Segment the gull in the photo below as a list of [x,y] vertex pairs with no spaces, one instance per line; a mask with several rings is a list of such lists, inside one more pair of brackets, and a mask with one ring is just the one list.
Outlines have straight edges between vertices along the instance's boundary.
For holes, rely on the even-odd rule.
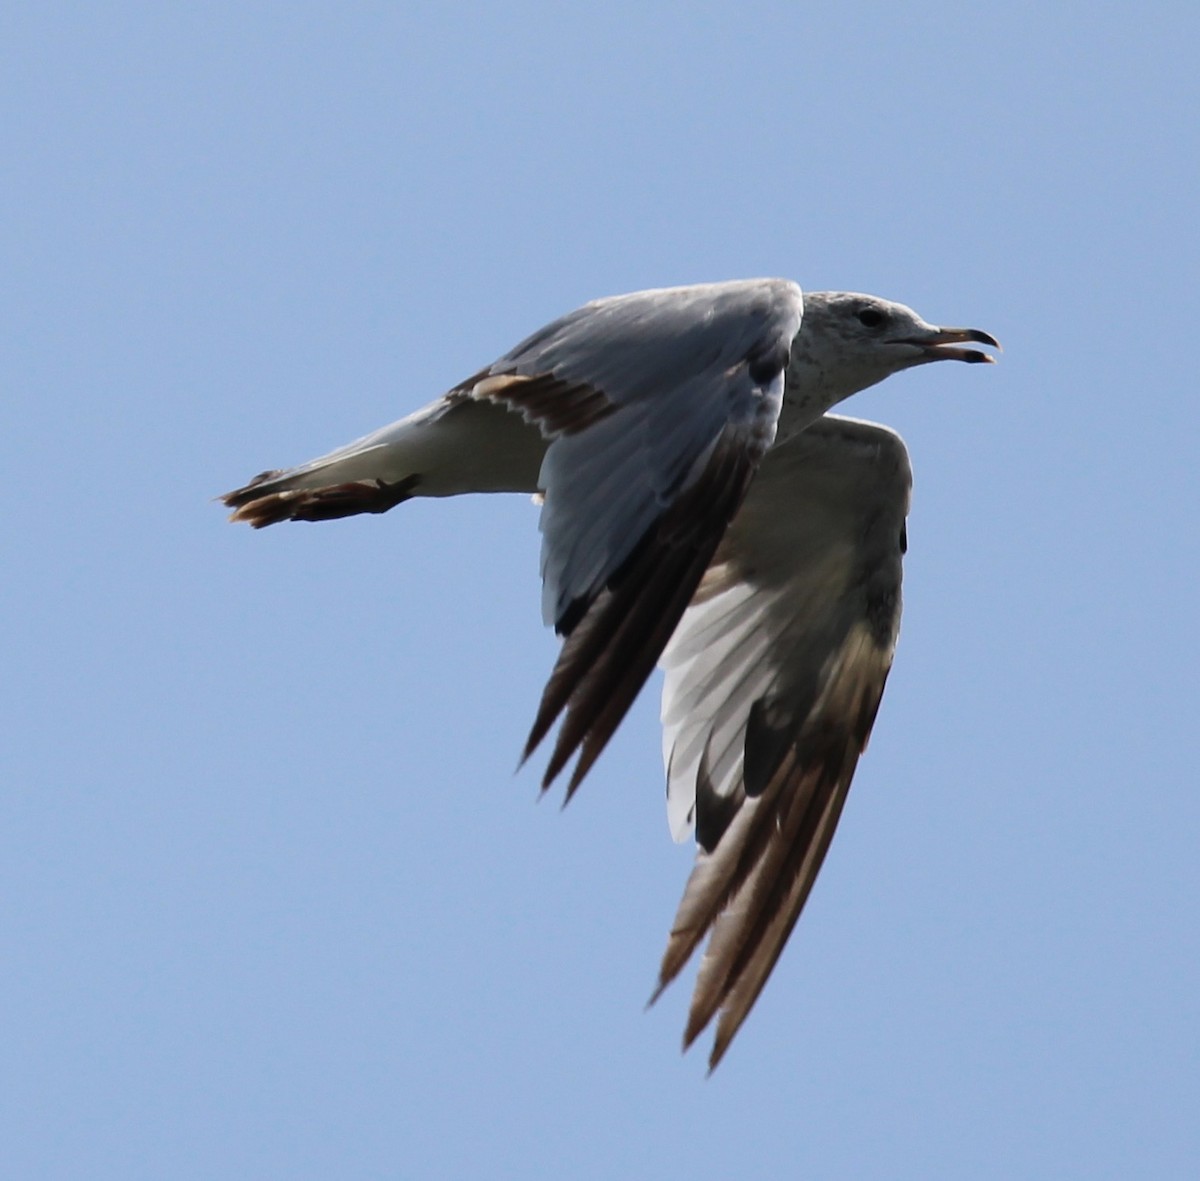
[[937,361],[992,362],[991,355],[964,344],[1000,345],[983,330],[933,326],[902,304],[855,292],[809,292],[783,279],[760,279],[651,290],[596,300],[554,321],[421,410],[310,463],[262,474],[222,498],[236,520],[258,528],[283,521],[321,521],[389,510],[410,497],[522,491],[541,503],[543,617],[563,639],[526,743],[522,764],[559,722],[541,791],[574,759],[563,802],[572,798],[657,664],[664,669],[662,718],[669,826],[676,841],[695,834],[697,855],[669,935],[652,1003],[706,938],[684,1034],[684,1050],[717,1018],[708,1070],[715,1069],[760,994],[807,900],[837,825],[859,757],[867,745],[897,642],[911,472],[905,444],[887,427],[827,413],[835,404],[901,370]]

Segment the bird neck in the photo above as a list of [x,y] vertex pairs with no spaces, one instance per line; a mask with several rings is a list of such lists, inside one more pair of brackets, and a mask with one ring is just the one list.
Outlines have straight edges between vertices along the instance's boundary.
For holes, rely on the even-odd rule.
[[822,363],[821,359],[810,355],[793,356],[786,372],[784,398],[777,429],[776,444],[801,432],[838,403],[883,379],[864,370],[850,369],[843,363],[835,366]]

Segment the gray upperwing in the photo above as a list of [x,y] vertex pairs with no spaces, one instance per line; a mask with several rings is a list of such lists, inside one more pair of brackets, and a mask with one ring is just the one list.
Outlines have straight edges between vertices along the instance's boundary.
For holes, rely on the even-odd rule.
[[547,785],[576,752],[580,754],[567,793],[573,791],[619,724],[653,667],[775,434],[791,343],[800,327],[803,300],[797,285],[783,280],[758,280],[636,293],[591,303],[540,331],[462,389],[477,397],[496,398],[521,411],[552,437],[538,480],[546,495],[541,519],[544,616],[566,637],[526,746],[526,757],[562,714],[566,714],[544,781]]

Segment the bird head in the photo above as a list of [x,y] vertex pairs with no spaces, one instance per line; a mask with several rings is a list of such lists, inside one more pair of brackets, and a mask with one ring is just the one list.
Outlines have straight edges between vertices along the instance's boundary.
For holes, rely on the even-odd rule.
[[841,292],[805,292],[802,325],[793,342],[787,373],[788,398],[798,402],[797,408],[818,413],[901,370],[935,361],[954,360],[970,363],[993,363],[994,357],[978,349],[961,347],[968,342],[1000,349],[997,339],[979,329],[939,327],[928,323],[908,306],[870,295]]

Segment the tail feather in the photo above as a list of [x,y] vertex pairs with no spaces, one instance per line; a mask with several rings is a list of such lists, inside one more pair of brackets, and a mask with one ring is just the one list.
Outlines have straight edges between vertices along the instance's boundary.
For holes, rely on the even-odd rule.
[[314,522],[332,520],[363,513],[383,513],[410,498],[420,479],[415,474],[391,483],[377,478],[314,487],[287,487],[286,474],[270,471],[257,477],[245,486],[222,496],[221,500],[235,511],[229,516],[232,522],[246,522],[256,529],[287,520]]

